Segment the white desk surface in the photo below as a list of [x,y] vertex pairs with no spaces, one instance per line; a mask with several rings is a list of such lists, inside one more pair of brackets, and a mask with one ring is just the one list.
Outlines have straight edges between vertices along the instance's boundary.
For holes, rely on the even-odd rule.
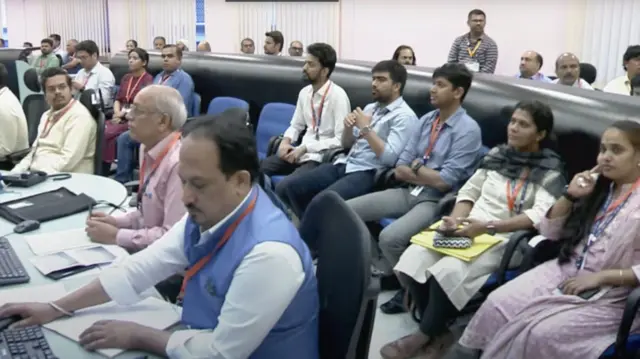
[[[110,178],[86,174],[73,174],[70,179],[58,181],[48,180],[33,187],[24,189],[18,188],[6,188],[0,194],[0,203],[64,187],[77,194],[84,193],[98,201],[102,200],[118,205],[124,202],[124,208],[128,202],[126,189],[123,185]],[[6,287],[0,287],[0,291],[23,286],[36,286],[55,282],[42,275],[31,263],[29,259],[33,254],[27,244],[23,239],[23,235],[12,233],[14,224],[0,218],[0,236],[6,236],[24,265],[31,279],[28,283]],[[47,329],[43,329],[53,351],[58,357],[68,359],[105,358],[103,355],[85,351],[75,342]],[[43,223],[39,230],[31,232],[25,235],[85,227],[88,212],[83,212],[60,219]],[[95,278],[95,274],[79,274],[60,280],[68,290],[73,290]],[[137,358],[144,357],[145,353],[137,352],[127,352],[115,357],[119,359]],[[106,212],[111,209],[105,208]]]

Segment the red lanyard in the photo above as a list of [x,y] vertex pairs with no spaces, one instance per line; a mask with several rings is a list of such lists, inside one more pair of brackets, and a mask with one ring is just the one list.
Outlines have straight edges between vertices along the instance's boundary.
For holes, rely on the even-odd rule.
[[213,250],[213,251],[195,263],[192,267],[188,268],[185,274],[178,297],[178,299],[182,300],[185,292],[188,281],[201,270],[228,241],[242,220],[254,209],[258,195],[256,194],[244,211],[240,215],[225,231],[222,237]]
[[142,75],[141,75],[133,86],[133,91],[132,88],[133,80],[133,76],[130,78],[128,86],[126,92],[125,97],[125,101],[127,104],[131,103],[131,96],[136,90],[145,74],[144,74]]
[[47,137],[53,127],[59,120],[62,117],[70,110],[75,101],[73,98],[65,107],[54,114],[53,113],[48,117],[46,121],[40,138],[44,138]]
[[314,106],[313,100],[314,94],[312,94],[310,101],[311,110],[312,114],[312,126],[313,130],[317,133],[319,131],[319,127],[321,122],[321,119],[326,98],[332,83],[330,81],[322,97],[320,104],[317,115]]
[[611,212],[615,210],[625,202],[630,196],[633,192],[640,184],[640,178],[634,184],[625,194],[621,195],[613,202],[606,208],[606,210],[601,213],[596,217],[594,222],[597,222],[601,220]]
[[85,79],[83,85],[83,87],[87,87],[86,86],[90,78],[93,74],[94,73],[89,73],[87,77]]
[[429,140],[429,142],[422,160],[426,161],[429,159],[432,152],[434,148],[438,138],[441,131],[445,124],[440,122],[440,117],[438,116],[432,124],[431,129]]
[[145,181],[146,164],[146,154],[143,158],[141,166],[139,172],[139,185],[140,187],[138,191],[139,197],[145,191],[148,181],[155,172],[161,163],[164,158],[168,153],[176,144],[180,139],[181,136],[180,133],[174,133],[172,140],[168,143],[154,161],[152,166],[150,172],[149,178]]
[[43,68],[45,64],[48,59],[44,59],[46,58],[43,56],[41,56],[40,61],[40,66],[38,67]]
[[522,189],[523,186],[526,182],[529,175],[529,170],[527,167],[524,171],[516,185],[512,188],[511,181],[509,178],[507,181],[506,187],[507,205],[510,212],[513,212],[518,195]]
[[158,83],[161,85],[163,85],[174,75],[172,74],[168,75],[163,75],[160,82]]

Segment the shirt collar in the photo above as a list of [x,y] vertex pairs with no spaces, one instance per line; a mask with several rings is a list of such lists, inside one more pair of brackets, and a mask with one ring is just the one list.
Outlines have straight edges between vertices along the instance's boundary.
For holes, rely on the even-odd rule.
[[[469,31],[466,35],[466,39],[469,44],[471,43],[471,34]],[[479,39],[480,41],[484,41],[488,38],[487,37],[486,33],[483,33]]]
[[201,233],[201,238],[208,238],[207,234],[212,234],[223,225],[231,218],[235,216],[235,215],[244,205],[252,195],[253,191],[257,191],[256,186],[253,186],[252,188],[239,205],[224,218],[215,225],[206,231]]
[[97,74],[101,66],[103,65],[99,62],[95,63],[97,64],[89,71],[86,71],[86,69],[82,69],[88,74]]
[[311,84],[311,93],[314,94],[318,94],[322,97],[329,86],[331,82],[331,80],[328,80],[325,84],[314,93],[313,91],[313,87]]
[[151,148],[149,150],[145,151],[145,155],[147,155],[153,160],[155,160],[167,145],[172,141],[174,136],[173,135],[173,131],[172,133],[168,135],[163,139]]
[[[444,125],[451,127],[453,127],[460,117],[461,118],[465,113],[466,115],[466,110],[461,106],[444,122]],[[439,109],[435,111],[434,110],[432,117],[426,122],[431,122],[433,121],[440,116],[440,111]]]
[[375,104],[374,114],[377,110],[381,109],[385,110],[382,115],[392,112],[396,109],[400,107],[404,102],[402,95],[395,100],[391,103],[384,107],[381,106],[379,102]]

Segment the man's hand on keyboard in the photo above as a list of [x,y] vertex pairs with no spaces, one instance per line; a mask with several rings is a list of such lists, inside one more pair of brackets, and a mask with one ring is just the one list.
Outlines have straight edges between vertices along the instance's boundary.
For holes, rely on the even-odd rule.
[[50,322],[64,315],[64,314],[55,309],[53,306],[47,303],[9,303],[0,307],[0,318],[4,318],[12,316],[19,316],[23,319],[14,323],[9,327],[13,328],[17,328],[35,325],[42,325]]

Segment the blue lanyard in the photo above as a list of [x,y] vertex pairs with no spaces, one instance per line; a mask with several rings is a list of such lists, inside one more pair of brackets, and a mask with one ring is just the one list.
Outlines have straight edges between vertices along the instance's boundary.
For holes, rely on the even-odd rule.
[[601,213],[603,213],[602,217],[594,221],[590,232],[596,239],[601,236],[604,230],[613,220],[627,201],[631,196],[627,196],[627,198],[618,206],[612,211],[608,215],[606,212],[607,209],[611,204],[613,197],[613,184],[611,184],[607,197],[603,205],[600,210]]

